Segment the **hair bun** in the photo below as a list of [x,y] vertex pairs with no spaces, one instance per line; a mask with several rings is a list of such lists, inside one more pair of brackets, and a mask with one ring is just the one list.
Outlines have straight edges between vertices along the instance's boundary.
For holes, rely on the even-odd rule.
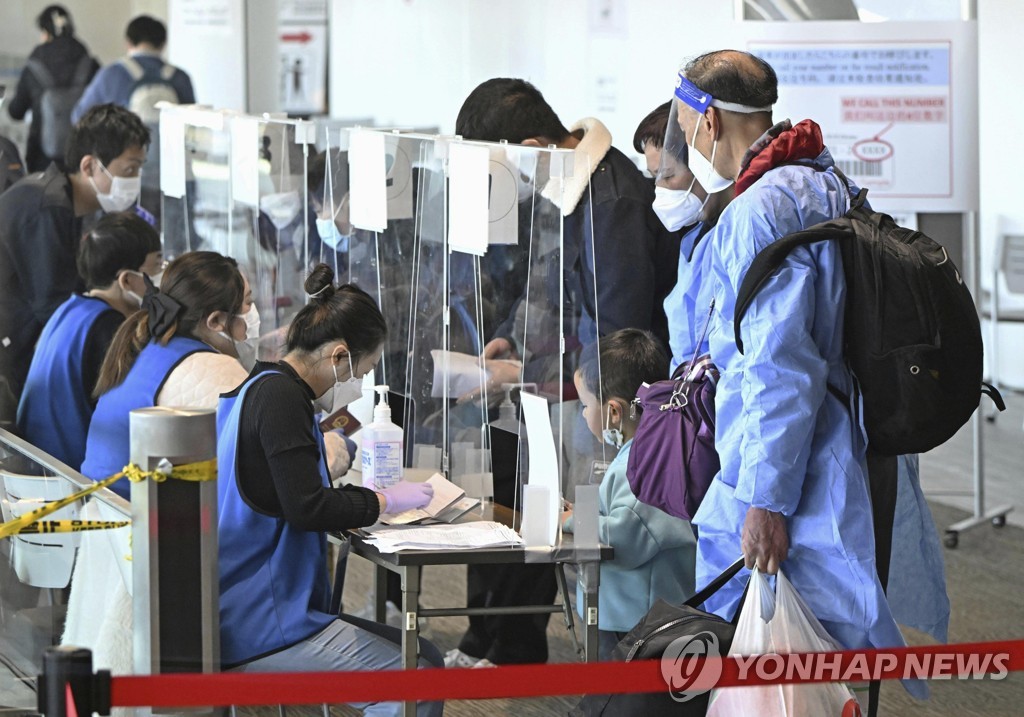
[[329,299],[333,296],[336,290],[333,283],[334,277],[334,272],[329,265],[320,262],[312,271],[306,279],[304,285],[304,290],[310,298],[322,301]]

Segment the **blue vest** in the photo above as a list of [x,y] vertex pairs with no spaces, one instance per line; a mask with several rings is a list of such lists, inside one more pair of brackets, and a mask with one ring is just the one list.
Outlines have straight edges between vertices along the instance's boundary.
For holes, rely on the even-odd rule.
[[[98,481],[121,471],[130,459],[129,415],[132,410],[156,405],[157,396],[170,373],[183,359],[196,352],[213,350],[206,344],[194,339],[175,336],[164,346],[153,340],[143,348],[123,382],[100,397],[89,428],[84,461],[80,470],[85,476]],[[112,484],[111,489],[125,498],[130,498],[130,483],[126,478]]]
[[84,459],[87,433],[94,406],[83,383],[83,357],[86,340],[96,320],[107,311],[115,311],[103,300],[75,294],[62,304],[47,321],[36,347],[18,409],[17,422],[18,432],[30,443],[77,470]]
[[[337,617],[329,614],[330,591],[326,567],[327,550],[325,533],[296,529],[282,517],[273,517],[254,511],[242,497],[237,486],[237,451],[240,419],[247,391],[257,382],[276,371],[267,371],[247,381],[237,395],[220,399],[217,414],[218,455],[218,561],[219,565],[221,660],[225,668],[289,647],[321,631]],[[330,486],[321,432],[313,425],[320,444],[320,472],[323,485]]]

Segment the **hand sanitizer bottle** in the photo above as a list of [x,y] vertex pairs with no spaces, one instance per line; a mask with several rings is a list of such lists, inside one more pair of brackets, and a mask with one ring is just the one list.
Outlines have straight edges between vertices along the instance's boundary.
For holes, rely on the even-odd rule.
[[391,411],[387,399],[389,385],[379,385],[374,388],[379,397],[374,410],[373,422],[362,427],[361,467],[364,487],[379,490],[393,486],[402,479],[403,449],[403,430],[391,421]]

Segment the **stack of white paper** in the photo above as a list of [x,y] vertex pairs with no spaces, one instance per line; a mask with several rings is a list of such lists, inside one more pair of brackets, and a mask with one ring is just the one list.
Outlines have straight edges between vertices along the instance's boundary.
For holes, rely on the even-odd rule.
[[444,524],[420,527],[404,526],[372,529],[366,542],[373,545],[382,553],[392,553],[401,550],[434,550],[520,546],[524,543],[515,531],[502,524],[491,521],[478,521],[454,525]]
[[433,496],[428,505],[420,509],[412,509],[396,514],[381,514],[381,522],[392,525],[402,525],[423,522],[437,521],[450,523],[479,504],[479,500],[472,498],[467,498],[463,489],[447,480],[441,473],[434,473],[426,482],[434,488]]

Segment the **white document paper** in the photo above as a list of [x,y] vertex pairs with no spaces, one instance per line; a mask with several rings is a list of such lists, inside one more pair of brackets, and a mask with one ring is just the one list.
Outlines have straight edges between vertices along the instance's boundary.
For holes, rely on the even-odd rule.
[[372,528],[366,541],[375,546],[382,553],[392,553],[401,550],[417,550],[470,549],[517,546],[524,544],[522,538],[512,529],[494,521],[477,521],[467,523],[424,526],[404,526]]
[[483,359],[478,356],[452,351],[446,351],[442,349],[436,349],[430,351],[433,362],[433,377],[431,397],[440,398],[444,396],[445,377],[447,377],[449,398],[457,398],[471,391],[482,389],[487,377],[482,364]]
[[161,191],[167,196],[180,199],[185,196],[186,188],[185,165],[185,139],[184,122],[181,114],[174,110],[161,110],[159,121],[160,147],[160,181]]
[[259,122],[257,118],[240,116],[231,118],[231,193],[235,202],[258,208],[260,196],[259,181],[260,177],[259,164]]
[[385,231],[387,224],[387,171],[385,135],[369,130],[354,129],[350,134],[350,143],[348,157],[350,173],[350,222],[355,227],[372,231]]
[[547,488],[547,509],[543,524],[546,528],[547,544],[554,545],[556,541],[561,502],[561,490],[558,466],[558,458],[549,417],[548,403],[545,398],[522,392],[520,397],[524,418],[526,425],[529,450],[529,469],[528,484]]
[[451,250],[483,256],[487,252],[489,219],[489,149],[484,146],[454,143],[449,146],[449,243]]

